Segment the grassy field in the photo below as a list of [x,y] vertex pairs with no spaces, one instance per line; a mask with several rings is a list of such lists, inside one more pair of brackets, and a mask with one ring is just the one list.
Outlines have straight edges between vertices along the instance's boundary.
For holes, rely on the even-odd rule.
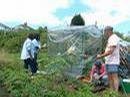
[[[36,74],[33,79],[31,78],[30,73],[25,71],[23,67],[23,63],[20,59],[20,55],[21,49],[23,42],[26,38],[27,34],[26,32],[16,33],[11,32],[7,36],[2,33],[0,33],[0,80],[0,84],[3,88],[1,89],[0,96],[4,92],[9,93],[11,97],[125,97],[122,93],[118,93],[108,89],[102,92],[94,94],[90,91],[93,87],[91,84],[86,84],[80,81],[65,75],[63,71],[68,65],[66,61],[63,58],[59,57],[52,57],[47,54],[47,49],[44,49],[40,51],[38,58],[38,66],[40,71],[44,71],[47,73],[45,74]],[[41,34],[42,44],[46,43],[47,41],[46,33],[44,32],[42,33]],[[7,95],[4,97],[8,97]]]
[[[5,87],[12,97],[96,97],[94,96],[101,97],[123,97],[123,95],[108,89],[102,92],[94,94],[90,91],[93,86],[92,85],[83,83],[75,79],[68,77],[67,77],[62,74],[62,70],[65,65],[65,62],[60,58],[55,58],[48,56],[46,50],[41,51],[38,62],[39,62],[39,70],[46,71],[47,71],[48,74],[42,75],[44,74],[36,74],[33,79],[30,76],[28,72],[27,74],[23,68],[23,63],[20,59],[20,53],[8,53],[3,50],[1,50],[0,53],[0,80],[1,84]],[[55,63],[58,63],[62,66],[58,69],[54,68]],[[68,78],[67,79],[67,80],[64,79]],[[72,87],[73,85],[74,87],[74,88]]]

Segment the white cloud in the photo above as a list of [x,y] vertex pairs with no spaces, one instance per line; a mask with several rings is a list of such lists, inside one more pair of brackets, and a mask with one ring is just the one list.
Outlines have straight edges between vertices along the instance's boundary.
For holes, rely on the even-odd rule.
[[0,22],[4,22],[15,21],[23,22],[27,21],[28,23],[37,24],[42,24],[55,25],[60,23],[60,21],[53,13],[59,8],[65,8],[69,7],[70,3],[70,1],[68,0],[0,0]]
[[[85,21],[86,26],[87,25],[92,25],[96,23],[94,22],[97,22],[99,27],[100,25],[102,27],[108,25],[115,25],[127,19],[126,18],[125,16],[121,14],[116,16],[113,16],[108,13],[102,12],[97,12],[91,13],[83,12],[85,13],[81,13],[81,15]],[[70,25],[71,21],[73,17],[74,16],[69,16],[65,17],[62,21],[63,25],[66,25],[64,26],[69,25]]]
[[[17,21],[22,23],[26,21],[32,25],[34,24],[38,25],[39,24],[55,26],[59,25],[65,25],[70,24],[70,22],[73,16],[68,16],[63,19],[64,20],[59,20],[59,18],[53,14],[56,12],[58,8],[67,8],[73,3],[77,1],[73,0],[0,0],[0,22],[13,22]],[[92,24],[94,24],[96,20],[97,21],[99,25],[115,25],[121,22],[126,20],[130,20],[130,8],[129,3],[130,5],[130,0],[81,0],[83,4],[90,7],[93,10],[91,11],[82,13],[82,15],[85,20],[87,25]],[[76,5],[75,8],[76,10]],[[113,13],[115,14],[110,14]]]
[[81,2],[87,6],[89,6],[91,8],[92,12],[88,13],[87,12],[82,14],[85,19],[85,20],[87,24],[91,24],[95,22],[96,21],[99,23],[97,24],[104,25],[115,25],[120,23],[126,20],[130,20],[130,8],[129,3],[130,5],[130,0],[81,0]]
[[109,13],[101,12],[97,12],[93,13],[83,13],[82,15],[85,20],[86,24],[94,24],[96,20],[98,24],[101,25],[115,25],[125,20],[127,18],[125,16],[121,14],[119,16],[119,14],[115,16],[110,15]]

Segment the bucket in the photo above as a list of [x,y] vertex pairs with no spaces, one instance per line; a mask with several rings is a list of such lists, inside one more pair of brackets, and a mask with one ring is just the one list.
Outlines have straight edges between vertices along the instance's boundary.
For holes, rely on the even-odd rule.
[[122,82],[124,89],[126,93],[130,93],[130,79],[123,79]]

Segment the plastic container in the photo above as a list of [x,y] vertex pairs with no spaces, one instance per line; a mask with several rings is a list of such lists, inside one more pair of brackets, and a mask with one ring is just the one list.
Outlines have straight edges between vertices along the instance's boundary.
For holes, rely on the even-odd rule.
[[129,93],[130,93],[130,79],[123,79],[122,82],[124,90],[124,92]]

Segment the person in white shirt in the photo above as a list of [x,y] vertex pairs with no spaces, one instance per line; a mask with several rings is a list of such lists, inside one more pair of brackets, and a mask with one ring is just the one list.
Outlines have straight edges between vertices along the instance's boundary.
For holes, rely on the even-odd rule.
[[39,72],[38,69],[37,56],[40,49],[41,49],[40,36],[38,33],[35,33],[34,38],[32,41],[33,48],[34,56],[34,61],[36,65],[37,69],[37,72]]
[[103,57],[105,57],[106,70],[108,75],[110,89],[111,88],[115,90],[118,91],[119,87],[119,81],[118,72],[120,61],[120,53],[119,55],[120,49],[120,39],[117,35],[113,33],[113,27],[109,26],[106,26],[104,30],[104,34],[108,37],[108,40],[105,52],[102,54],[97,55],[97,59],[99,59]]
[[32,41],[34,53],[34,57],[37,61],[37,55],[40,49],[41,49],[40,36],[38,33],[36,33],[33,40]]
[[29,68],[29,65],[33,76],[34,72],[35,74],[37,70],[36,64],[34,60],[34,54],[32,41],[34,37],[33,33],[29,33],[28,37],[25,41],[23,45],[22,51],[21,54],[21,58],[24,62],[24,68],[27,69]]

